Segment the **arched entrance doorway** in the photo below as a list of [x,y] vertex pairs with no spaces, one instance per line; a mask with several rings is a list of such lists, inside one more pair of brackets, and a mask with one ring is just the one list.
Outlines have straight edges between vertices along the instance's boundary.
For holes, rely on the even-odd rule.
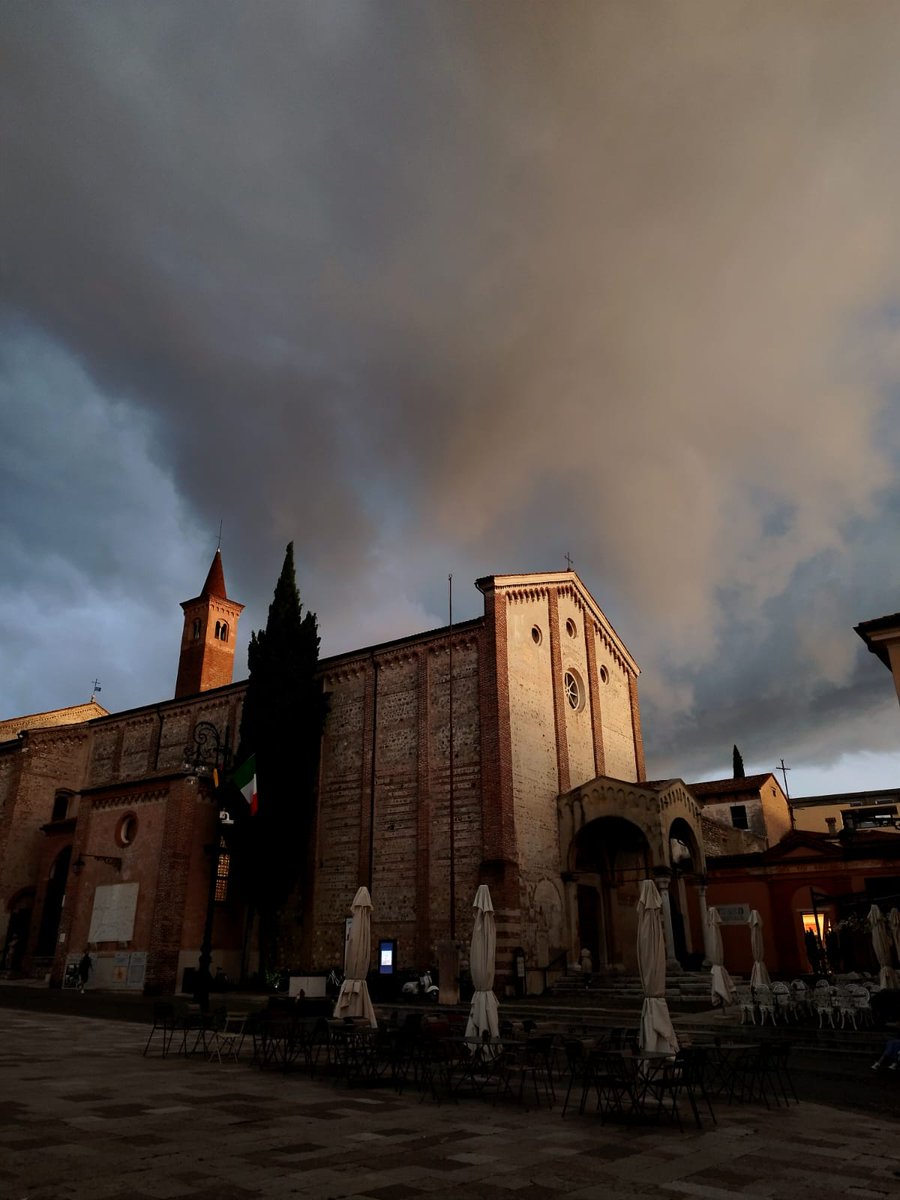
[[577,890],[577,914],[579,949],[589,949],[596,972],[634,971],[636,967],[636,904],[640,881],[652,874],[650,846],[644,833],[637,825],[621,817],[605,817],[589,822],[576,836],[574,846],[574,873]]
[[676,818],[669,827],[669,845],[671,872],[668,892],[672,926],[672,933],[675,958],[686,969],[701,969],[704,957],[703,918],[699,905],[698,880],[702,873],[699,867],[701,858],[695,832],[685,818]]
[[67,846],[60,853],[51,865],[45,889],[40,925],[35,953],[39,957],[52,957],[55,953],[71,856],[71,846]]
[[0,964],[1,969],[12,972],[20,971],[27,946],[34,900],[34,889],[28,889],[13,896],[9,904],[9,919]]
[[[667,970],[679,970],[681,954],[689,963],[694,952],[702,955],[705,906],[705,857],[701,834],[702,813],[696,801],[680,779],[641,784],[601,776],[557,797],[559,837],[571,958],[576,961],[582,947],[591,951],[595,971],[636,972],[637,900],[642,879],[654,878],[661,893],[666,940]],[[675,894],[679,929],[680,954],[676,951],[671,900]]]

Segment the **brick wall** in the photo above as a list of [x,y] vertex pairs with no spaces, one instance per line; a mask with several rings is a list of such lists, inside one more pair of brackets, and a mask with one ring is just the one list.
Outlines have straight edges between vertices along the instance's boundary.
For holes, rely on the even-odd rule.
[[[50,867],[46,859],[47,840],[40,828],[51,821],[56,793],[63,790],[75,793],[80,788],[90,747],[90,737],[87,725],[69,725],[54,729],[34,729],[16,742],[11,752],[0,755],[0,795],[4,799],[0,817],[0,948],[5,940],[10,901],[24,888],[39,889]],[[29,936],[29,952],[35,941],[40,918],[39,904],[33,915]],[[77,800],[73,794],[70,816],[75,814]]]
[[[450,636],[445,633],[414,639],[407,645],[344,658],[325,665],[325,686],[331,703],[323,743],[320,777],[313,929],[313,969],[324,969],[341,962],[344,922],[357,887],[365,883],[373,894],[372,937],[397,937],[399,967],[423,967],[434,962],[436,944],[450,931],[450,811],[451,805]],[[454,634],[452,651],[453,757],[452,787],[455,933],[465,941],[471,933],[471,906],[484,853],[482,814],[480,670],[483,638],[479,623],[470,622]]]

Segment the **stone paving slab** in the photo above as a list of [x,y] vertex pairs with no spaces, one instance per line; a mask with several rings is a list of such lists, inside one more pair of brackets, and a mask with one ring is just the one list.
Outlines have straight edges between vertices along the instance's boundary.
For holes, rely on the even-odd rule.
[[716,1106],[719,1125],[627,1127],[552,1109],[529,1109],[472,1098],[444,1105],[387,1087],[362,1091],[302,1075],[259,1071],[245,1062],[221,1064],[179,1057],[141,1057],[147,1031],[126,1023],[75,1016],[0,1010],[0,1200],[245,1200],[311,1197],[327,1200],[533,1200],[633,1200],[637,1197],[697,1200],[793,1200],[802,1193],[823,1200],[900,1198],[900,1122],[808,1103],[768,1111],[762,1106]]

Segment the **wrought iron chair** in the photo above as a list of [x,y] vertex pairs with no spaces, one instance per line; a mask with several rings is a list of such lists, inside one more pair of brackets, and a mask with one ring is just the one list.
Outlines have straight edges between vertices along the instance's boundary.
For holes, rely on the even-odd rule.
[[749,986],[741,985],[736,986],[736,996],[737,1002],[740,1008],[741,1019],[741,1024],[748,1023],[756,1024],[756,1008],[752,992]]
[[677,1054],[673,1062],[667,1065],[656,1075],[651,1078],[648,1085],[650,1093],[657,1098],[657,1115],[661,1114],[667,1097],[671,1100],[670,1115],[682,1129],[681,1117],[677,1107],[680,1096],[687,1096],[697,1128],[701,1128],[702,1124],[697,1101],[698,1096],[705,1102],[713,1123],[717,1123],[705,1082],[707,1063],[707,1050],[702,1047],[684,1047]]
[[776,1002],[771,988],[767,986],[752,988],[753,995],[760,1018],[760,1024],[765,1025],[767,1018],[774,1025],[776,1021]]
[[771,985],[771,990],[776,1006],[776,1016],[782,1016],[786,1023],[795,1020],[797,1016],[797,1006],[790,988],[785,982],[777,982]]

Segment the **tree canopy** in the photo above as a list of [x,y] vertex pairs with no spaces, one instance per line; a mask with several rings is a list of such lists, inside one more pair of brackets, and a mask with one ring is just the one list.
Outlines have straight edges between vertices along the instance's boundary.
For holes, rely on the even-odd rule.
[[310,861],[310,842],[314,827],[320,742],[326,714],[326,700],[317,674],[319,639],[316,615],[303,609],[296,582],[293,545],[289,543],[264,629],[252,633],[248,654],[249,680],[243,708],[237,762],[242,762],[255,753],[259,802],[257,815],[243,818],[241,839],[245,847],[245,882],[248,901],[259,914],[262,967],[269,969],[297,965],[288,960],[298,955]]

